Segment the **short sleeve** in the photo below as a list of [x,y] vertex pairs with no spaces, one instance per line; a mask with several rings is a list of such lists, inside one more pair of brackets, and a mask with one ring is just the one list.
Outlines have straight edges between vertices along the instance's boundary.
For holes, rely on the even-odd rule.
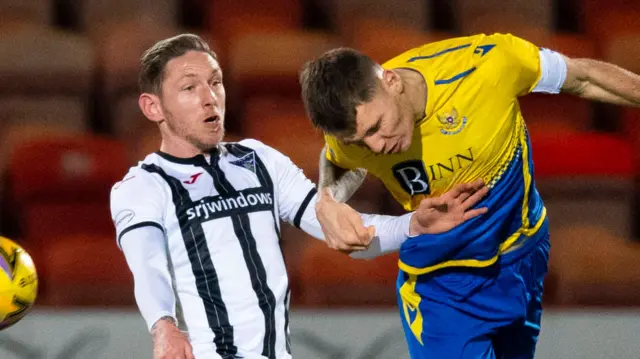
[[336,137],[329,135],[325,135],[325,141],[327,148],[326,157],[330,162],[339,167],[348,170],[364,167],[362,163],[362,160],[365,156],[366,149],[358,147],[354,145],[346,145],[339,141]]
[[539,81],[541,74],[539,48],[533,44],[525,40],[510,34],[494,34],[483,40],[488,44],[495,44],[495,53],[493,54],[495,61],[499,61],[500,65],[498,66],[501,86],[507,86],[507,89],[515,96],[522,96],[531,92]]
[[123,180],[117,183],[111,188],[110,201],[111,216],[116,230],[118,245],[120,248],[120,240],[124,234],[134,229],[147,226],[151,226],[156,227],[164,231],[165,194],[160,184],[153,179],[152,175],[141,170],[132,170]]

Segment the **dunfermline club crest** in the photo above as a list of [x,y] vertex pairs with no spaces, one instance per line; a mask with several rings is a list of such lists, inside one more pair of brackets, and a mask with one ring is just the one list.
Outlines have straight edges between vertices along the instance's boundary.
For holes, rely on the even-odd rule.
[[467,123],[467,117],[460,118],[456,109],[454,107],[449,115],[449,113],[441,114],[437,114],[437,117],[440,123],[440,132],[445,135],[453,135],[457,134],[463,130]]

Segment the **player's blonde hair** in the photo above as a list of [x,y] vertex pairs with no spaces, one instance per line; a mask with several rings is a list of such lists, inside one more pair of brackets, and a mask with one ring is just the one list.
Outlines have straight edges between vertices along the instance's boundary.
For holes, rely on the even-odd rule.
[[138,79],[140,91],[144,93],[161,94],[162,85],[165,67],[170,60],[181,56],[190,51],[198,51],[207,53],[217,60],[217,55],[202,38],[193,34],[183,34],[159,41],[141,55],[140,70]]

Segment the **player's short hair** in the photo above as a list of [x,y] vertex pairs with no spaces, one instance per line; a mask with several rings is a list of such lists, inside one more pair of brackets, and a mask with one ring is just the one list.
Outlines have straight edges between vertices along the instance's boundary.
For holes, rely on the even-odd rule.
[[356,50],[349,48],[338,48],[329,51],[317,58],[305,64],[300,74],[300,81],[302,98],[307,114],[315,127],[329,134],[337,134],[348,137],[356,133],[356,107],[372,100],[377,87],[376,70],[378,65],[369,57]]
[[165,69],[168,62],[173,59],[182,56],[190,51],[198,51],[207,53],[217,60],[217,55],[201,37],[193,34],[182,34],[159,41],[143,53],[140,63],[140,70],[138,79],[140,91],[144,93],[152,93],[157,95],[161,94],[162,85]]

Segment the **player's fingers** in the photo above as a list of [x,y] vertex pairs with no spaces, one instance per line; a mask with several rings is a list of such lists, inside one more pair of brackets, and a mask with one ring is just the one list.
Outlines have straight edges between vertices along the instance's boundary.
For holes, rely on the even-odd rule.
[[463,220],[466,221],[486,213],[488,210],[488,208],[487,207],[483,207],[481,208],[475,209],[468,211],[465,212],[463,216]]
[[427,198],[423,199],[420,204],[419,208],[422,209],[430,209],[442,206],[446,203],[446,199],[442,196],[438,196],[440,197]]
[[367,226],[368,238],[370,240],[371,240],[375,237],[376,231],[375,227],[373,226],[369,226],[368,228]]
[[193,353],[191,345],[187,345],[185,348],[185,359],[195,359],[195,357]]
[[470,189],[461,193],[457,198],[458,203],[462,203],[471,196],[474,192],[474,191]]
[[478,190],[463,202],[463,208],[466,209],[471,208],[481,201],[487,194],[489,192],[489,188],[485,186]]

